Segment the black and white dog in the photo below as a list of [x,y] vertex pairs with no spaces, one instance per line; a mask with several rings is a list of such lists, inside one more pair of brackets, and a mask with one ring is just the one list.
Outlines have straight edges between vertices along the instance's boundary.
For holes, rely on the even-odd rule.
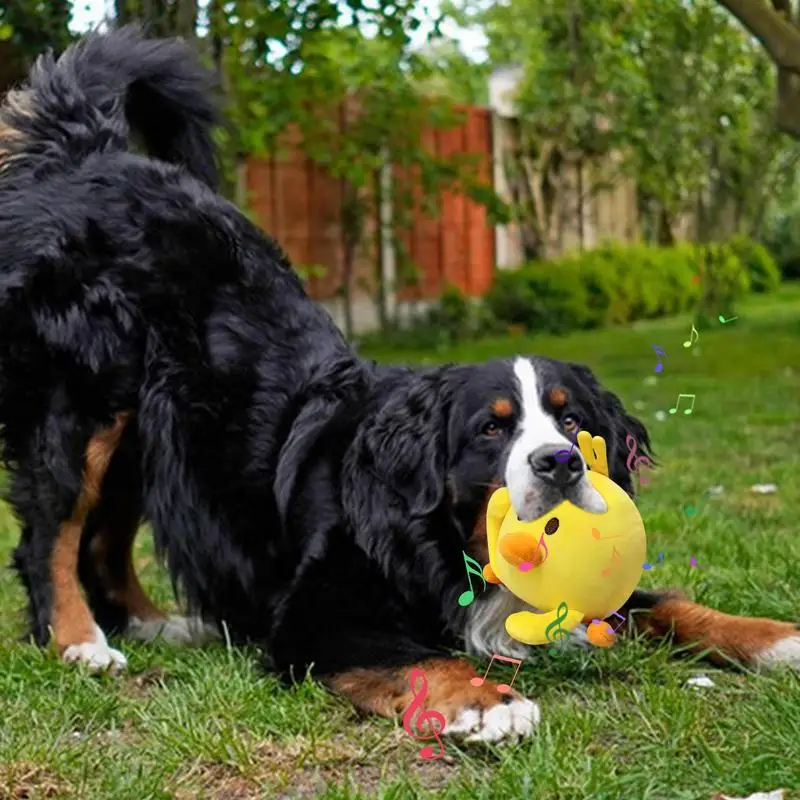
[[[536,703],[487,683],[475,688],[470,664],[451,655],[451,649],[519,654],[503,630],[503,620],[518,602],[502,588],[492,587],[465,610],[456,600],[466,586],[462,550],[486,563],[484,508],[493,487],[506,483],[521,517],[537,518],[566,497],[590,511],[603,508],[577,452],[564,464],[554,458],[578,425],[607,439],[612,478],[631,493],[623,440],[629,431],[648,452],[648,433],[584,367],[534,356],[420,370],[381,367],[358,358],[324,311],[311,302],[280,249],[216,192],[208,78],[180,41],[148,41],[132,28],[84,38],[58,59],[41,57],[26,86],[8,95],[0,113],[0,414],[5,460],[12,474],[10,498],[23,529],[13,562],[28,592],[33,636],[40,646],[52,638],[63,658],[101,669],[122,667],[126,658],[106,642],[106,632],[186,638],[203,631],[162,613],[144,594],[132,566],[131,547],[141,520],[150,521],[157,545],[190,611],[208,624],[225,624],[234,641],[260,643],[280,673],[302,675],[307,668],[360,707],[389,716],[410,705],[409,671],[420,665],[427,675],[429,706],[445,713],[449,732],[490,740],[531,732],[539,716]],[[800,664],[800,632],[792,623],[726,616],[671,594],[636,591],[628,604],[640,629],[750,664]],[[129,153],[132,131],[140,135],[151,157]]]

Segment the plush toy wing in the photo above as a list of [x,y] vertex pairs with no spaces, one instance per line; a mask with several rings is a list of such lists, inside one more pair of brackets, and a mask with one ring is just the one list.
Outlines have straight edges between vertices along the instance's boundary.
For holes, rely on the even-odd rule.
[[589,468],[594,471],[609,477],[606,443],[603,437],[599,436],[592,437],[590,433],[586,431],[580,431],[577,436],[577,440],[581,453]]
[[487,516],[486,529],[490,563],[484,567],[484,578],[490,583],[502,583],[496,575],[499,534],[502,523],[512,505],[509,492],[507,487],[501,487],[493,493],[487,506]]

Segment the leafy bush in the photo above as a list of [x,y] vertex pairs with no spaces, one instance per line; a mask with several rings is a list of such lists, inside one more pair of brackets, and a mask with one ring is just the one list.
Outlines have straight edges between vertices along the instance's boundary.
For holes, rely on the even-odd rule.
[[795,210],[775,216],[770,229],[765,237],[765,243],[773,255],[784,278],[800,278],[800,211]]
[[[732,247],[725,245],[712,245],[702,248],[689,244],[663,248],[642,244],[627,245],[607,244],[597,249],[565,257],[556,261],[531,263],[517,270],[500,272],[485,299],[486,305],[498,322],[533,330],[556,332],[614,324],[623,324],[637,319],[653,318],[693,309],[702,316],[730,312],[734,302],[749,289],[749,278]],[[769,268],[762,265],[760,274],[766,275]],[[775,275],[770,273],[767,285],[771,285]]]
[[719,314],[731,314],[736,301],[750,290],[750,276],[734,250],[729,244],[709,244],[695,250],[700,255],[700,270],[702,285],[700,300],[697,310],[697,317],[714,320]]
[[780,287],[781,277],[780,269],[768,249],[754,240],[744,236],[738,236],[731,239],[728,243],[749,274],[752,290],[761,293],[777,291]]
[[455,286],[448,286],[437,301],[416,317],[404,324],[396,323],[386,330],[363,335],[358,338],[361,343],[380,342],[382,347],[392,347],[436,350],[444,348],[459,340],[470,337],[477,337],[506,332],[507,327],[500,324],[482,303],[470,299]]
[[751,288],[751,276],[736,252],[747,253],[755,278],[771,291],[776,279],[774,265],[757,245],[753,248],[745,239],[735,247],[731,244],[690,245],[684,244],[666,248],[640,244],[606,244],[594,250],[567,256],[551,262],[535,262],[514,270],[500,270],[482,304],[469,299],[453,286],[445,290],[438,301],[411,322],[363,338],[380,340],[381,345],[437,350],[465,338],[523,330],[559,333],[664,316],[689,311],[700,321],[715,320],[719,314],[733,315],[735,303]]

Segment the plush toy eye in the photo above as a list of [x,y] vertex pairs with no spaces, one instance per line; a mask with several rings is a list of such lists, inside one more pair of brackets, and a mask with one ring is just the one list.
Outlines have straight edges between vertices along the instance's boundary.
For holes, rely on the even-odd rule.
[[553,518],[549,519],[545,526],[544,530],[545,534],[550,535],[554,534],[558,529],[560,524],[558,518]]

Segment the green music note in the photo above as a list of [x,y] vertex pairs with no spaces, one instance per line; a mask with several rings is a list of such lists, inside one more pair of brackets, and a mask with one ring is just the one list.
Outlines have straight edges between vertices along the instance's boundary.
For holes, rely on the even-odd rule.
[[459,606],[465,607],[471,604],[475,600],[475,595],[470,577],[470,573],[474,574],[480,577],[483,582],[483,587],[485,591],[487,583],[483,575],[481,565],[475,560],[462,551],[464,559],[470,589],[461,594],[458,599]]
[[[567,619],[569,612],[568,606],[565,602],[561,602],[557,608],[557,614],[555,620],[546,627],[545,631],[545,635],[548,641],[555,643],[569,636],[569,632],[561,628],[561,623]],[[559,653],[554,647],[548,651],[552,655],[556,655]],[[551,636],[550,632],[554,627],[556,629]]]

